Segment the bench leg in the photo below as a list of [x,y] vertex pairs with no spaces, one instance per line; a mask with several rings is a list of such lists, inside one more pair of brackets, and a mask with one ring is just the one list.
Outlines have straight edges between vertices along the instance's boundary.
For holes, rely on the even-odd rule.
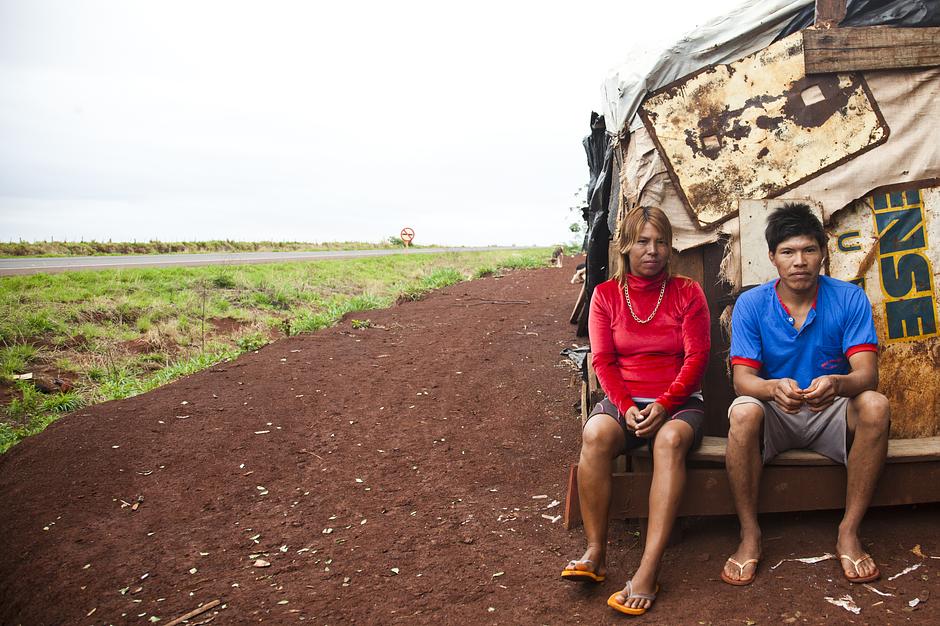
[[579,525],[582,521],[577,482],[577,473],[578,465],[574,464],[570,467],[568,482],[568,488],[566,496],[563,523],[567,531]]

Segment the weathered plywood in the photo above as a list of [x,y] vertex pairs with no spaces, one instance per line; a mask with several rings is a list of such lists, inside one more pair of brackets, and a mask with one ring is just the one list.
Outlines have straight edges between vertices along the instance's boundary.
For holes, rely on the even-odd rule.
[[736,199],[761,199],[774,197],[886,141],[890,132],[862,77],[856,74],[805,76],[802,33],[796,33],[735,63],[709,67],[653,93],[639,112],[688,210],[701,225],[713,224],[732,217],[736,209]]
[[741,200],[738,205],[739,209],[739,236],[741,272],[741,286],[758,285],[777,278],[778,273],[769,258],[767,242],[764,233],[768,216],[774,210],[789,202],[801,202],[809,205],[820,222],[824,221],[822,207],[809,199],[789,198],[779,198],[770,200]]
[[836,277],[855,282],[864,288],[873,305],[873,312],[881,348],[879,361],[880,389],[892,403],[892,437],[920,437],[940,434],[940,313],[937,302],[940,286],[940,187],[913,188],[875,194],[836,214],[830,226],[830,274]]
[[940,27],[913,28],[877,27],[839,28],[828,30],[804,30],[804,66],[806,74],[929,67],[940,65]]

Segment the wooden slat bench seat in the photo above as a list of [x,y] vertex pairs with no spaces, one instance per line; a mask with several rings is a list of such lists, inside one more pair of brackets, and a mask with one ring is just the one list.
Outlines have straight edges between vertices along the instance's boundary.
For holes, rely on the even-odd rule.
[[[836,509],[843,507],[846,484],[845,468],[809,450],[793,450],[781,454],[764,468],[758,507],[759,512],[779,512]],[[940,436],[915,439],[890,439],[887,463],[873,498],[872,506],[897,505],[940,501]],[[679,516],[735,514],[724,463],[727,439],[719,437],[705,437],[701,447],[689,455],[689,469],[684,497],[678,512]],[[649,450],[645,447],[633,452],[629,458],[628,471],[613,473],[613,491],[610,517],[614,519],[646,518],[648,514],[648,499],[651,477],[651,460]],[[570,469],[564,516],[566,529],[581,523],[577,484],[577,464]]]

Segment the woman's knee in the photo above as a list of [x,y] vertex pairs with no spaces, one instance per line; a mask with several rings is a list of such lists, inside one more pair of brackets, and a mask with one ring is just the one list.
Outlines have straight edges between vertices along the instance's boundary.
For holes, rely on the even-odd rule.
[[729,416],[729,437],[738,436],[744,437],[755,436],[760,432],[764,417],[764,413],[763,406],[755,403],[740,403],[730,409]]
[[683,456],[691,444],[694,436],[694,432],[691,426],[680,420],[674,420],[665,423],[657,433],[653,444],[654,454],[677,454]]
[[600,454],[611,455],[623,446],[623,437],[620,425],[613,417],[603,414],[597,414],[590,418],[582,432],[582,455]]

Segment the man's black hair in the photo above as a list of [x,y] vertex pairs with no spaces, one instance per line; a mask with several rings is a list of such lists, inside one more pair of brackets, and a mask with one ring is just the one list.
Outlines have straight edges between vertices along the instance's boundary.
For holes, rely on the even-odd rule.
[[808,205],[804,203],[787,203],[772,212],[768,219],[765,234],[769,250],[774,254],[780,243],[792,237],[801,236],[810,236],[815,238],[824,254],[827,248],[827,236],[820,221],[813,213]]

